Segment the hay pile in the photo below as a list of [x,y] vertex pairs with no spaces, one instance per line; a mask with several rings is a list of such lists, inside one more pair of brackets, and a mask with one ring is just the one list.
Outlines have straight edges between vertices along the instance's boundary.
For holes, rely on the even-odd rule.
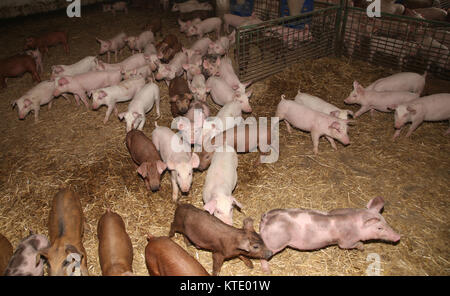
[[[365,244],[365,251],[341,250],[336,246],[312,252],[301,252],[289,249],[274,256],[270,263],[274,275],[363,275],[371,262],[365,260],[371,252],[381,256],[381,275],[450,275],[449,218],[450,141],[442,135],[449,123],[424,123],[408,140],[403,137],[393,144],[393,115],[377,112],[372,119],[368,113],[359,118],[357,125],[349,129],[351,144],[334,151],[325,139],[321,139],[318,156],[313,155],[310,134],[296,130],[289,136],[284,124],[280,125],[280,159],[272,164],[258,164],[259,154],[239,154],[238,184],[233,195],[244,205],[242,212],[234,211],[234,226],[241,227],[244,217],[253,217],[257,230],[261,214],[273,208],[299,207],[326,210],[342,207],[364,207],[371,198],[380,195],[387,201],[383,215],[391,226],[403,236],[398,245],[376,242]],[[9,103],[34,85],[28,74],[21,78],[8,80],[8,89],[2,91],[0,139],[0,231],[15,247],[29,230],[48,235],[47,222],[51,199],[60,187],[69,187],[80,193],[86,222],[84,240],[91,275],[101,275],[98,257],[97,222],[107,207],[121,215],[134,247],[133,269],[137,275],[147,275],[144,258],[146,234],[167,235],[176,205],[171,200],[170,174],[164,173],[160,191],[153,193],[148,192],[135,170],[124,143],[126,125],[113,116],[106,125],[102,123],[106,108],[93,112],[62,98],[55,100],[52,109],[41,108],[39,124],[29,114],[24,121],[17,120],[17,110],[11,110]],[[283,72],[253,84],[251,102],[255,116],[273,116],[281,94],[294,97],[298,89],[321,97],[341,107],[355,79],[364,85],[393,72],[367,63],[324,58],[294,65]],[[49,78],[51,64],[69,64],[98,51],[94,36],[110,37],[120,30],[136,35],[149,16],[148,12],[131,10],[128,16],[119,15],[115,21],[110,14],[103,14],[98,10],[82,10],[82,19],[69,19],[63,15],[47,19],[43,17],[30,18],[22,23],[6,22],[0,28],[1,57],[18,52],[26,36],[55,28],[66,28],[70,35],[71,55],[65,56],[62,47],[52,48],[44,61],[45,78]],[[238,258],[223,264],[221,275],[261,275],[260,263],[254,259],[255,268],[251,271]],[[181,200],[202,208],[202,187],[207,173],[196,172],[190,193]],[[162,97],[160,125],[170,125],[171,118],[165,83],[160,83]],[[190,247],[186,249],[209,271],[213,270],[211,253]],[[428,80],[426,93],[449,92],[448,82]],[[163,19],[164,34],[173,33],[179,35],[174,16]],[[152,109],[143,132],[150,136],[156,115]],[[181,235],[176,235],[175,241],[185,248]],[[118,105],[119,112],[126,111],[127,103]],[[210,102],[213,115],[217,108]],[[130,56],[126,50],[120,58]],[[183,44],[190,44],[183,36]],[[354,111],[358,106],[349,106]]]

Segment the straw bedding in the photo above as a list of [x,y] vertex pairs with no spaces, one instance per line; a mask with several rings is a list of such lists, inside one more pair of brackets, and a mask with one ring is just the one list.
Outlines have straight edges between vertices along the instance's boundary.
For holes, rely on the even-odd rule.
[[[324,138],[320,140],[318,157],[313,155],[310,134],[297,130],[288,135],[284,124],[280,125],[280,157],[274,164],[258,164],[258,153],[239,154],[238,183],[233,196],[243,204],[242,212],[235,210],[234,226],[241,227],[243,219],[248,216],[253,217],[256,230],[262,213],[274,208],[311,208],[324,211],[345,207],[364,207],[371,198],[381,195],[386,201],[383,215],[391,226],[403,236],[397,245],[378,242],[365,243],[365,251],[341,250],[336,245],[310,253],[288,249],[274,256],[270,263],[274,275],[365,275],[371,261],[366,260],[370,253],[380,254],[382,275],[450,275],[449,222],[450,139],[442,135],[448,126],[447,122],[423,123],[409,139],[402,137],[393,144],[393,114],[376,112],[372,119],[368,113],[358,118],[356,125],[349,128],[351,143],[347,148],[339,144],[335,152]],[[97,222],[108,207],[122,216],[134,248],[133,270],[138,275],[147,275],[144,256],[146,233],[167,236],[175,207],[171,199],[170,173],[164,173],[160,191],[153,193],[147,191],[142,180],[137,174],[124,142],[126,126],[113,115],[106,125],[102,123],[105,107],[97,111],[88,111],[82,106],[76,106],[72,97],[69,102],[63,98],[56,99],[51,110],[43,106],[40,113],[40,122],[35,125],[32,113],[23,121],[18,120],[17,110],[11,110],[9,103],[34,85],[29,74],[8,80],[8,88],[1,91],[0,160],[0,232],[8,238],[15,247],[31,230],[48,235],[47,223],[51,200],[60,187],[69,187],[80,193],[85,219],[84,245],[88,254],[88,265],[91,275],[101,275],[98,257]],[[281,94],[294,98],[298,88],[340,106],[357,111],[358,106],[344,106],[343,100],[351,90],[353,80],[357,79],[363,86],[394,71],[362,62],[323,58],[318,60],[307,60],[252,85],[253,94],[250,101],[254,111],[253,116],[273,116]],[[54,64],[71,64],[87,55],[95,55],[99,49],[94,36],[108,38],[123,29],[128,34],[137,34],[152,14],[144,11],[130,10],[128,17],[119,13],[116,19],[98,9],[85,8],[80,19],[69,19],[62,13],[4,22],[0,27],[0,57],[19,52],[26,36],[46,30],[63,29],[69,31],[71,52],[67,57],[61,47],[51,48],[50,55],[44,59],[45,79],[49,78],[50,67]],[[261,275],[260,263],[255,259],[255,269],[249,269],[237,258],[223,264],[221,275]],[[198,207],[203,207],[201,194],[206,173],[195,172],[191,191],[181,199]],[[209,272],[212,268],[211,252],[186,248],[180,234],[174,240],[200,261]],[[172,120],[165,83],[159,83],[162,96],[160,125],[168,126]],[[426,94],[450,91],[448,82],[427,78]],[[169,15],[163,21],[163,33],[176,33],[186,46],[191,43],[179,34],[175,17]],[[155,110],[146,115],[148,119],[144,131],[149,137],[154,127]],[[118,104],[119,113],[127,109],[127,103]],[[208,99],[214,115],[218,108]],[[131,55],[127,49],[119,59]]]

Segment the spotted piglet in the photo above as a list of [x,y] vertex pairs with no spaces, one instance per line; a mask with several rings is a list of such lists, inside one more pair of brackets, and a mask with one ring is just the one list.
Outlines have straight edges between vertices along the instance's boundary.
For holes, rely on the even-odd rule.
[[30,233],[30,235],[21,241],[10,260],[4,274],[6,276],[43,276],[44,272],[44,261],[39,255],[39,251],[49,246],[49,242],[44,235]]
[[[366,209],[336,209],[329,212],[322,212],[314,210],[300,209],[275,209],[263,214],[260,224],[260,234],[267,248],[275,254],[287,247],[294,248],[300,250],[316,250],[327,246],[336,244],[342,249],[356,249],[363,250],[363,245],[362,241],[373,240],[381,240],[393,242],[398,242],[401,236],[394,231],[387,223],[380,213],[385,203],[383,197],[376,197],[369,201]],[[270,269],[267,260],[261,261],[263,271],[270,274]]]

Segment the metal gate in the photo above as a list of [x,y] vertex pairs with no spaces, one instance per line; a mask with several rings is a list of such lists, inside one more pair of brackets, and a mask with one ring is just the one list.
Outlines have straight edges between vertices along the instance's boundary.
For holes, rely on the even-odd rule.
[[[313,59],[328,56],[346,56],[351,59],[357,59],[391,68],[400,71],[414,71],[420,73],[427,71],[435,76],[443,79],[450,80],[450,24],[446,22],[430,21],[407,16],[382,13],[382,18],[368,17],[365,9],[347,6],[347,0],[340,0],[339,4],[320,2],[315,2],[314,11],[294,16],[272,18],[279,10],[278,1],[272,0],[255,0],[253,12],[264,22],[237,28],[235,57],[239,75],[242,81],[256,80],[281,71],[286,67],[303,59]],[[450,0],[441,0],[441,7],[450,6]]]

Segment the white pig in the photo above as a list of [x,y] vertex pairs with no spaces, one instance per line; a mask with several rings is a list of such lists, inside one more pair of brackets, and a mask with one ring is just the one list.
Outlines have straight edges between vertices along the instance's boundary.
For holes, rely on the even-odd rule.
[[169,64],[160,64],[158,70],[158,71],[155,77],[158,81],[159,80],[165,79],[167,84],[171,80],[175,78],[175,76],[181,76],[183,73],[183,64],[187,64],[187,56],[186,54],[182,52],[178,52],[170,62]]
[[247,93],[242,94],[238,91],[233,90],[222,78],[211,76],[206,83],[206,87],[210,89],[210,93],[212,98],[215,103],[222,106],[229,102],[234,101],[239,101],[241,105],[242,112],[252,113],[252,109],[249,103],[249,98],[252,93],[251,91],[245,92]]
[[13,108],[16,104],[18,107],[18,111],[19,119],[24,119],[28,113],[32,110],[34,111],[35,122],[38,122],[38,117],[40,106],[48,103],[49,109],[51,108],[52,100],[54,98],[53,93],[55,89],[55,82],[47,80],[41,82],[28,91],[22,96],[18,99],[12,102]]
[[191,81],[195,75],[200,75],[202,72],[201,66],[202,64],[202,56],[195,54],[188,59],[188,63],[184,64],[183,63],[183,68],[186,72],[188,81]]
[[400,72],[387,77],[382,78],[377,80],[368,86],[365,90],[380,91],[407,91],[419,94],[420,95],[424,88],[426,79],[427,71],[422,75],[412,72]]
[[182,141],[182,139],[167,127],[160,127],[155,123],[156,127],[152,133],[152,141],[159,152],[162,160],[166,163],[167,167],[171,172],[172,191],[172,198],[175,203],[178,199],[178,185],[183,193],[187,193],[191,186],[193,175],[193,169],[198,167],[199,163],[199,158],[197,154],[191,152],[190,144]]
[[201,23],[202,20],[199,18],[195,18],[195,19],[184,22],[179,19],[178,18],[178,23],[180,26],[180,32],[183,33],[187,31],[191,26]]
[[188,80],[188,84],[190,89],[194,96],[194,98],[202,101],[206,102],[207,96],[208,92],[209,93],[210,89],[206,87],[206,84],[204,75],[200,74],[193,76],[192,81]]
[[140,76],[144,78],[150,77],[149,76],[153,73],[151,69],[151,65],[143,65],[143,66],[136,68],[132,70],[125,71],[121,71],[123,78],[124,79],[128,79],[134,77]]
[[219,57],[216,62],[216,63],[219,67],[219,75],[233,90],[238,91],[242,94],[245,94],[245,90],[251,83],[252,82],[248,82],[244,84],[242,84],[234,71],[232,64],[231,59],[227,57],[225,57],[220,59]]
[[119,55],[126,44],[125,40],[126,40],[127,36],[125,33],[121,32],[112,38],[108,40],[102,40],[96,37],[96,39],[100,44],[100,49],[99,53],[100,55],[106,53],[107,53],[107,62],[110,63],[110,52],[114,52],[115,54],[115,62],[117,62],[117,54],[119,51]]
[[88,56],[73,64],[69,65],[56,65],[52,66],[52,73],[51,77],[52,79],[57,77],[66,76],[70,75],[71,76],[93,71],[98,63],[98,61],[97,57],[93,56]]
[[154,44],[150,43],[148,43],[145,47],[143,52],[147,63],[149,63],[152,71],[155,71],[159,65],[161,63],[159,58],[158,57],[157,51]]
[[311,132],[312,141],[313,141],[314,152],[317,156],[318,152],[319,139],[323,134],[330,143],[333,149],[337,149],[336,145],[333,138],[338,140],[338,141],[347,146],[350,142],[347,132],[347,124],[352,121],[347,120],[343,120],[327,114],[313,110],[292,100],[285,100],[285,96],[282,94],[280,103],[278,104],[275,116],[279,118],[279,120],[285,120],[288,132],[291,133],[291,129],[290,124],[302,130]]
[[216,31],[217,37],[218,39],[220,36],[220,31],[222,23],[222,20],[218,17],[211,17],[213,18],[208,18],[204,20],[200,23],[192,26],[187,30],[186,34],[188,37],[198,35],[200,39],[201,38],[202,38],[204,34],[214,31]]
[[223,28],[224,26],[224,30],[227,34],[229,31],[229,27],[230,25],[236,28],[240,26],[244,23],[249,20],[256,19],[256,16],[254,11],[251,16],[244,17],[232,14],[225,14],[223,15],[224,23]]
[[138,36],[131,36],[126,38],[126,40],[125,40],[133,54],[135,50],[139,52],[139,53],[143,51],[145,47],[148,43],[154,43],[155,40],[154,35],[152,31],[148,30],[143,32]]
[[[450,93],[442,93],[428,96],[422,97],[410,102],[396,106],[392,106],[395,108],[395,127],[397,130],[394,135],[393,139],[396,139],[400,134],[401,128],[408,122],[412,122],[407,134],[406,137],[409,137],[416,128],[424,121],[433,121],[450,120]],[[450,126],[444,134],[445,135],[450,134]]]
[[400,91],[391,91],[381,92],[366,90],[355,80],[353,84],[354,89],[352,92],[344,101],[347,104],[360,104],[361,108],[355,113],[354,118],[355,118],[370,110],[372,115],[374,109],[383,112],[389,112],[391,111],[389,107],[395,104],[399,104],[411,101],[418,98],[419,94],[415,93]]
[[206,37],[198,40],[188,49],[183,50],[186,52],[189,61],[193,55],[197,55],[204,56],[208,51],[209,46],[212,42],[212,40],[210,38]]
[[235,42],[235,35],[236,31],[235,30],[228,36],[223,36],[221,37],[216,41],[209,44],[208,53],[208,54],[217,55],[222,55],[220,56],[227,54],[230,46],[231,45]]
[[98,61],[97,66],[94,68],[98,71],[106,71],[119,70],[128,71],[142,66],[147,64],[149,60],[147,59],[143,53],[139,53],[131,56],[122,61],[123,62],[113,64],[103,63],[102,61]]
[[160,110],[159,106],[160,98],[160,91],[158,86],[154,83],[147,83],[142,89],[137,92],[132,100],[128,106],[128,111],[118,114],[119,119],[121,120],[125,118],[126,124],[126,131],[128,132],[133,129],[137,129],[142,131],[146,120],[145,116],[152,108],[155,103],[157,116],[155,120],[160,117]]
[[223,222],[232,226],[233,208],[235,205],[240,208],[243,206],[231,195],[237,183],[237,175],[238,157],[233,147],[226,145],[225,146],[216,148],[216,150],[212,158],[210,167],[208,169],[203,190],[204,209],[221,220]]
[[295,102],[305,105],[311,109],[337,117],[341,119],[348,119],[348,114],[353,116],[353,112],[349,110],[342,110],[330,103],[329,103],[318,97],[310,95],[306,93],[302,93],[299,89],[295,99],[294,97]]
[[80,98],[88,109],[89,107],[86,94],[87,90],[88,91],[101,88],[106,87],[117,84],[121,81],[122,76],[120,71],[92,71],[72,76],[67,76],[57,77],[55,80],[55,89],[53,95],[56,97],[63,93],[72,93],[74,96],[78,105],[80,104],[79,101]]
[[145,79],[141,77],[138,77],[125,80],[116,85],[111,86],[104,88],[97,89],[92,92],[92,96],[93,102],[92,107],[94,110],[98,108],[103,105],[107,105],[108,107],[103,123],[106,124],[113,110],[115,110],[117,116],[116,102],[124,102],[132,99],[137,92],[145,85]]

